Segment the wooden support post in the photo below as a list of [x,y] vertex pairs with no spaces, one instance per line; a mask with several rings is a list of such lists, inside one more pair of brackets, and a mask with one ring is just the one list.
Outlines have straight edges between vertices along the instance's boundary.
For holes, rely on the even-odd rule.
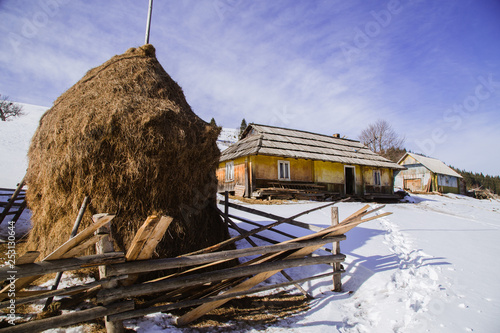
[[[341,263],[339,262],[334,262],[333,265],[333,291],[338,292],[340,292],[342,288],[341,277]],[[333,226],[334,226],[339,224],[339,220],[338,207],[334,206],[336,207],[331,207],[332,225]],[[332,254],[336,255],[341,253],[340,252],[340,242],[336,242],[332,243]]]
[[229,206],[229,195],[228,191],[225,191],[224,196],[225,199],[224,204],[224,221],[226,225],[226,229],[227,228],[229,223],[228,224]]
[[[104,235],[96,244],[96,252],[99,254],[109,253],[114,251],[113,241],[111,233],[111,226],[110,221],[103,226],[99,228],[96,232],[97,235]],[[110,321],[106,315],[105,317],[105,325],[107,333],[124,333],[125,329],[122,321]],[[118,281],[114,280],[101,285],[104,288],[116,288],[118,285]],[[99,271],[100,279],[108,278],[108,275],[106,271],[106,266],[100,266]],[[105,302],[104,305],[107,305],[111,303]]]

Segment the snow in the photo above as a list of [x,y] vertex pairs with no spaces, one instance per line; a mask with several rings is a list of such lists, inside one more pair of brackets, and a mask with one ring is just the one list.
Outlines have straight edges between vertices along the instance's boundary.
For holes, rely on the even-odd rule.
[[29,147],[30,141],[38,125],[39,120],[43,114],[48,108],[29,104],[17,103],[23,106],[23,111],[25,115],[17,118],[13,118],[9,121],[0,121],[0,177],[0,187],[7,188],[15,188],[19,182],[23,179],[27,168],[27,160],[26,155]]
[[217,144],[221,152],[228,148],[231,145],[237,142],[238,140],[239,131],[238,129],[228,128],[222,128],[221,132],[217,140]]
[[[341,242],[341,250],[347,257],[343,265],[346,273],[342,275],[343,292],[333,293],[331,277],[301,284],[314,297],[307,312],[297,314],[266,328],[265,332],[494,332],[500,331],[500,289],[498,277],[500,270],[500,202],[493,200],[479,200],[459,195],[442,195],[413,195],[406,198],[407,203],[389,204],[378,213],[389,212],[394,214],[362,224],[347,233],[347,239]],[[43,109],[34,107],[31,114],[7,123],[0,123],[3,163],[6,159],[24,167],[27,145],[36,125],[28,122],[37,122]],[[190,330],[174,327],[174,316],[162,313],[125,321],[126,326],[140,332],[181,332]],[[274,205],[252,205],[253,208],[286,217],[323,204],[314,202],[300,201]],[[328,208],[297,218],[301,221],[320,226],[327,226],[331,224],[330,209]],[[286,270],[292,277],[298,279],[331,271],[327,264]],[[0,187],[12,187],[23,176],[13,164],[0,178]],[[364,203],[339,203],[340,221],[362,207]],[[232,209],[231,213],[263,223],[270,223],[270,220]],[[302,228],[281,225],[279,229],[298,236],[307,233]],[[84,332],[84,327],[75,328],[50,330],[50,332]],[[267,283],[285,282],[280,275],[274,275]],[[266,231],[263,235],[283,240],[282,236]],[[243,240],[237,244],[241,249],[250,245]],[[29,225],[29,217],[18,226]],[[69,285],[76,283],[68,277],[65,283]],[[14,133],[20,139],[8,141]],[[249,225],[238,223],[241,227],[249,229]],[[11,142],[8,150],[4,147],[6,142]],[[257,244],[266,244],[258,239],[254,239]],[[258,331],[248,328],[249,332]],[[379,204],[370,204],[375,208]]]

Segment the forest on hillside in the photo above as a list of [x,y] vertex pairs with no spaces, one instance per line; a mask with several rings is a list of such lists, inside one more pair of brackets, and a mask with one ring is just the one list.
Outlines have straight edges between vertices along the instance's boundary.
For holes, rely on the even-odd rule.
[[476,189],[484,189],[484,190],[488,189],[492,192],[496,194],[500,194],[500,176],[495,176],[485,175],[482,173],[475,173],[467,171],[452,167],[456,171],[461,174],[466,185],[467,190]]

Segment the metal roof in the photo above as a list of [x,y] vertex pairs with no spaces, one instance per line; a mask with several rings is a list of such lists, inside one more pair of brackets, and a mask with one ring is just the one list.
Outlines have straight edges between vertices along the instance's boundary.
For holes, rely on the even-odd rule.
[[242,137],[239,141],[222,152],[220,161],[232,160],[240,157],[252,155],[264,155],[293,158],[298,158],[358,165],[396,169],[404,169],[406,168],[385,158],[373,152],[358,141],[319,134],[296,130],[263,125],[255,124],[250,124],[243,133]]
[[427,157],[420,155],[412,153],[406,153],[400,160],[398,163],[399,164],[407,157],[405,156],[410,156],[414,159],[420,163],[425,167],[434,173],[439,174],[452,176],[460,178],[464,178],[451,168],[438,159]]

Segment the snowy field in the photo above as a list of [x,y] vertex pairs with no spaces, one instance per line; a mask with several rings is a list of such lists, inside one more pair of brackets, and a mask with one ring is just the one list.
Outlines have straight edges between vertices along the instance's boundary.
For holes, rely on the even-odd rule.
[[[346,273],[342,275],[343,291],[339,293],[332,292],[331,278],[304,283],[303,287],[315,297],[310,303],[310,310],[285,319],[262,331],[271,332],[500,332],[500,284],[498,276],[500,272],[500,202],[493,200],[478,200],[462,196],[449,194],[444,196],[432,195],[413,195],[409,203],[389,204],[380,212],[393,212],[392,215],[362,224],[347,233],[347,240],[341,242],[341,251],[347,256],[344,266]],[[24,117],[8,122],[0,122],[1,175],[0,187],[14,187],[23,176],[26,166],[25,157],[29,142],[44,108],[28,106]],[[173,324],[174,317],[168,314],[154,314],[144,318],[126,321],[126,326],[140,332],[180,332],[193,330],[176,328]],[[280,205],[251,205],[257,209],[287,217],[322,204],[302,201]],[[298,279],[331,271],[327,264],[286,270],[293,278]],[[330,208],[303,216],[297,220],[326,227],[331,224]],[[338,205],[341,220],[362,207],[363,203],[342,203]],[[230,213],[261,222],[270,222],[265,219],[234,210]],[[292,226],[281,226],[280,229],[299,236],[306,231]],[[49,330],[53,332],[84,332],[83,326],[69,329]],[[65,276],[61,288],[75,283]],[[274,276],[268,283],[284,282],[280,276]],[[28,227],[29,218],[20,221],[19,228]],[[249,247],[247,241],[240,241],[238,247]],[[273,232],[264,236],[278,237]],[[241,223],[241,227],[249,229],[248,225]]]

